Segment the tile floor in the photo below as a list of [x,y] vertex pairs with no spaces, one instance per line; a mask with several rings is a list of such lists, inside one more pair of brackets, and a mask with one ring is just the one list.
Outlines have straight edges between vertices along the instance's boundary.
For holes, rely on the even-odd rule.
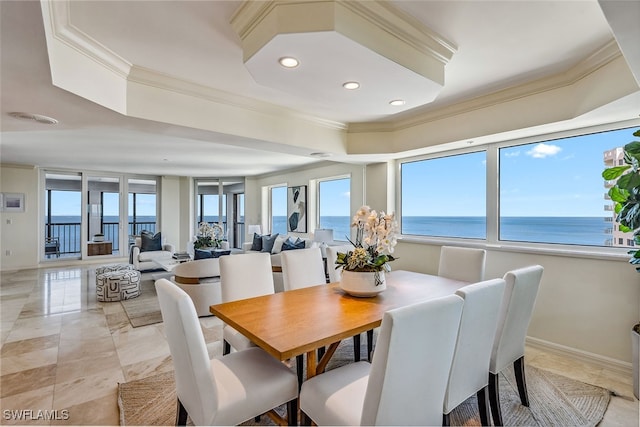
[[[120,303],[101,303],[96,301],[94,272],[97,265],[76,267],[34,269],[0,273],[0,343],[0,407],[2,411],[1,424],[118,425],[117,384],[171,370],[172,366],[162,324],[132,328]],[[632,398],[631,378],[607,369],[535,349],[528,349],[526,359],[532,365],[613,390],[622,397],[613,397],[601,426],[639,427],[639,402]],[[31,409],[35,417],[38,410],[54,411],[59,420],[12,420],[10,411]],[[201,323],[207,342],[219,345],[219,322],[215,317],[201,318]]]

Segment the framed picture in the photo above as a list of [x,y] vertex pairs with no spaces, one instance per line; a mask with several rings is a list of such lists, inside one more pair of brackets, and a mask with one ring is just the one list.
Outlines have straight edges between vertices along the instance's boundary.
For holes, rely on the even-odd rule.
[[291,232],[298,232],[307,233],[307,217],[306,213],[307,205],[307,198],[306,193],[307,185],[301,186],[287,187],[287,230]]
[[3,207],[5,212],[24,212],[25,209],[24,204],[24,193],[3,193]]

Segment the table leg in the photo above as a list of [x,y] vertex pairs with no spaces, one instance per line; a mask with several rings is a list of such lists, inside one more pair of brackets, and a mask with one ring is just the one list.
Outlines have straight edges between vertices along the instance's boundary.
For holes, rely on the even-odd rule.
[[306,357],[307,367],[307,371],[306,376],[307,380],[311,378],[316,375],[317,360],[316,351],[317,350],[315,350],[307,352]]

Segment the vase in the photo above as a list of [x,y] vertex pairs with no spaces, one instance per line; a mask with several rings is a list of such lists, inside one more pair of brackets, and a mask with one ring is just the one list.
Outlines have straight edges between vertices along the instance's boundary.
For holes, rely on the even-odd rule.
[[341,275],[340,286],[347,294],[358,297],[373,297],[386,290],[385,271],[367,272],[358,272],[343,270]]

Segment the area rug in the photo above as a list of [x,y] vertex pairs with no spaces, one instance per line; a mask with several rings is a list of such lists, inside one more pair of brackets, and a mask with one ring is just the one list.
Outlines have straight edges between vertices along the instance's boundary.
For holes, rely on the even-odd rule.
[[133,328],[162,322],[162,318],[159,304],[155,288],[155,281],[149,276],[145,274],[141,280],[141,295],[135,298],[121,301],[121,304]]
[[[527,365],[526,370],[530,407],[525,407],[520,404],[514,376],[511,369],[500,375],[500,392],[504,426],[596,426],[604,415],[610,400],[610,392],[603,388],[583,383]],[[176,402],[175,387],[173,372],[168,372],[143,379],[119,384],[118,391],[121,425],[174,425],[175,421]],[[451,417],[451,425],[475,426],[480,424],[475,397],[472,397],[453,411]],[[345,341],[341,345],[329,364],[329,369],[352,361],[353,348],[352,341]],[[260,422],[248,421],[242,425],[273,425],[269,417],[261,417]],[[284,406],[278,410],[284,414]]]

